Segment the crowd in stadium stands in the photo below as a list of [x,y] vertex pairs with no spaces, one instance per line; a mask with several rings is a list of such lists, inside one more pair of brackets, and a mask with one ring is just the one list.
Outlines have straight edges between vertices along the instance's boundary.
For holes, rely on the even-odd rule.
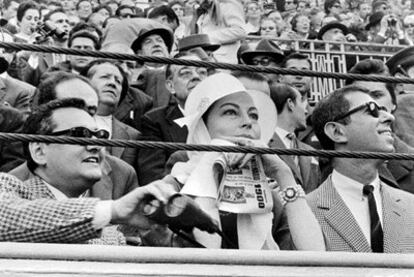
[[[182,151],[167,149],[131,148],[33,142],[2,142],[0,148],[0,241],[84,243],[136,246],[198,247],[217,248],[404,253],[414,252],[414,160],[390,160],[283,155]],[[312,98],[314,77],[226,70],[191,66],[99,58],[0,48],[0,132],[72,137],[167,142],[229,146],[250,146],[290,149],[414,153],[414,88],[412,84],[399,84],[349,79],[321,99]],[[345,56],[348,73],[414,78],[414,8],[411,1],[401,0],[201,0],[154,0],[147,3],[134,0],[41,0],[35,1],[3,0],[1,8],[0,41],[129,54],[302,70],[316,70],[305,48],[323,52],[339,51]],[[388,60],[358,59],[347,52],[388,53]],[[339,65],[334,63],[330,68],[335,72]]]

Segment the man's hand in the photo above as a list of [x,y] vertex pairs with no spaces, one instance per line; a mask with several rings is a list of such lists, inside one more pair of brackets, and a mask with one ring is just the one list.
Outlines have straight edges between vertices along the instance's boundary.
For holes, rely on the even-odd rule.
[[168,198],[175,192],[167,182],[161,180],[157,180],[145,186],[137,188],[126,195],[119,199],[114,201],[112,205],[112,217],[111,224],[124,224],[134,226],[142,229],[146,229],[150,228],[151,224],[150,220],[142,214],[142,207],[144,199],[150,195],[163,202],[163,203],[167,203]]

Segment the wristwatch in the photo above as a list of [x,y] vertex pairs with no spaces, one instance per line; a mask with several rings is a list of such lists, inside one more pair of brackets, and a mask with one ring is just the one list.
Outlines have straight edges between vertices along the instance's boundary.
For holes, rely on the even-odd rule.
[[297,186],[291,186],[279,191],[279,195],[283,206],[285,206],[287,203],[296,201],[299,198],[305,198],[305,194],[306,195],[303,189],[300,185],[295,185]]

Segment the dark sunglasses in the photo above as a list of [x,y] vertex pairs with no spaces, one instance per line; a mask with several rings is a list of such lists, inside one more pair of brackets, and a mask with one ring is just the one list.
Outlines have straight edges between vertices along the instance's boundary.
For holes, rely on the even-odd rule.
[[257,65],[266,66],[270,66],[268,65],[272,62],[276,62],[272,59],[268,58],[264,58],[260,59],[253,59],[252,61],[252,65]]
[[85,127],[75,127],[68,129],[51,133],[51,134],[48,135],[57,136],[63,136],[61,135],[67,136],[81,138],[90,138],[95,137],[99,139],[108,139],[110,135],[108,131],[101,129],[102,130],[93,131]]
[[363,110],[367,110],[372,117],[378,118],[381,110],[382,111],[388,112],[387,108],[383,106],[377,106],[379,105],[375,102],[374,102],[371,101],[356,107],[350,110],[346,113],[342,115],[337,116],[333,121],[338,121],[347,117],[355,113]]

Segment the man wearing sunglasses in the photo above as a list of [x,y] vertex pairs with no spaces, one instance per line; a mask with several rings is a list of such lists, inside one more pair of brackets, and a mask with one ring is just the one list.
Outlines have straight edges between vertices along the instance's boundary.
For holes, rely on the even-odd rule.
[[[102,178],[102,164],[104,160],[103,147],[90,145],[84,146],[78,145],[31,142],[24,144],[28,167],[35,176],[24,182],[19,188],[27,194],[17,191],[16,193],[20,198],[32,200],[39,199],[67,200],[69,198],[76,198],[89,196],[90,191],[96,182]],[[95,120],[89,113],[83,100],[75,98],[67,98],[60,100],[53,100],[39,107],[28,118],[23,127],[23,133],[57,136],[67,136],[83,138],[98,138],[105,139],[110,136],[106,130],[98,129]],[[88,243],[120,245],[125,244],[125,238],[114,225],[103,229],[100,239],[90,241]],[[30,241],[52,241],[60,238],[38,236],[34,234]],[[54,220],[50,213],[59,218],[56,212],[49,211],[43,214],[44,218],[40,224],[45,224],[49,220]],[[104,222],[98,222],[98,230],[108,224],[108,213],[112,204],[103,209],[107,216]],[[83,234],[76,233],[76,227],[72,226],[74,233],[72,238],[74,242],[78,241],[77,235],[83,238]],[[27,221],[37,222],[37,217],[26,217]],[[22,235],[18,240],[25,240],[26,235]],[[6,240],[14,240],[13,235]],[[77,217],[74,216],[74,223]],[[8,235],[14,234],[11,231]],[[63,209],[59,213],[67,210]],[[1,188],[6,191],[5,187]]]
[[[320,223],[325,239],[325,244],[328,251],[365,252],[388,253],[414,252],[412,225],[414,227],[414,196],[403,191],[392,187],[379,177],[378,170],[385,161],[378,159],[364,159],[332,157],[333,172],[321,186],[307,196],[308,203]],[[367,89],[357,86],[347,86],[334,92],[322,99],[314,111],[312,118],[316,134],[324,150],[384,152],[389,153],[394,152],[394,138],[391,126],[395,118],[386,107],[379,104],[371,97]]]
[[[33,106],[38,106],[49,102],[58,99],[62,100],[67,98],[74,97],[83,100],[86,104],[86,108],[90,115],[94,116],[97,112],[98,98],[97,93],[87,79],[78,75],[62,72],[50,73],[50,76],[41,83],[35,96],[33,102]],[[137,177],[134,168],[125,162],[111,155],[105,155],[105,159],[103,159],[101,164],[102,168],[102,176],[89,191],[90,196],[97,197],[101,199],[117,199],[121,197],[138,186]],[[26,163],[25,163],[8,172],[23,181],[28,180],[33,177],[33,173],[29,169]],[[80,131],[73,130],[71,134],[75,136],[80,136],[84,133]],[[62,167],[61,170],[69,170],[71,163],[67,163],[66,167]],[[65,159],[65,155],[55,157]],[[69,117],[68,124],[71,123],[72,117]],[[72,170],[74,175],[78,173]],[[62,184],[71,185],[66,182]],[[70,127],[77,127],[76,125]]]
[[[407,113],[406,108],[412,109],[413,101],[410,102],[409,99],[414,99],[412,96],[405,99],[406,101],[397,106],[397,97],[395,94],[395,84],[378,82],[347,80],[345,84],[352,84],[361,86],[369,90],[371,97],[375,99],[378,104],[384,106],[394,114],[395,121],[392,127],[395,133],[394,142],[395,151],[401,153],[414,153],[414,148],[409,146],[402,138],[410,137],[410,134],[412,121],[407,124],[400,124],[405,123],[404,118]],[[380,168],[380,176],[388,179],[404,190],[414,193],[414,161],[410,160],[396,160],[389,160],[386,166]],[[373,59],[369,59],[358,62],[349,72],[350,73],[362,74],[367,75],[377,75],[390,76],[387,66],[382,61]],[[398,111],[402,108],[402,112]]]

